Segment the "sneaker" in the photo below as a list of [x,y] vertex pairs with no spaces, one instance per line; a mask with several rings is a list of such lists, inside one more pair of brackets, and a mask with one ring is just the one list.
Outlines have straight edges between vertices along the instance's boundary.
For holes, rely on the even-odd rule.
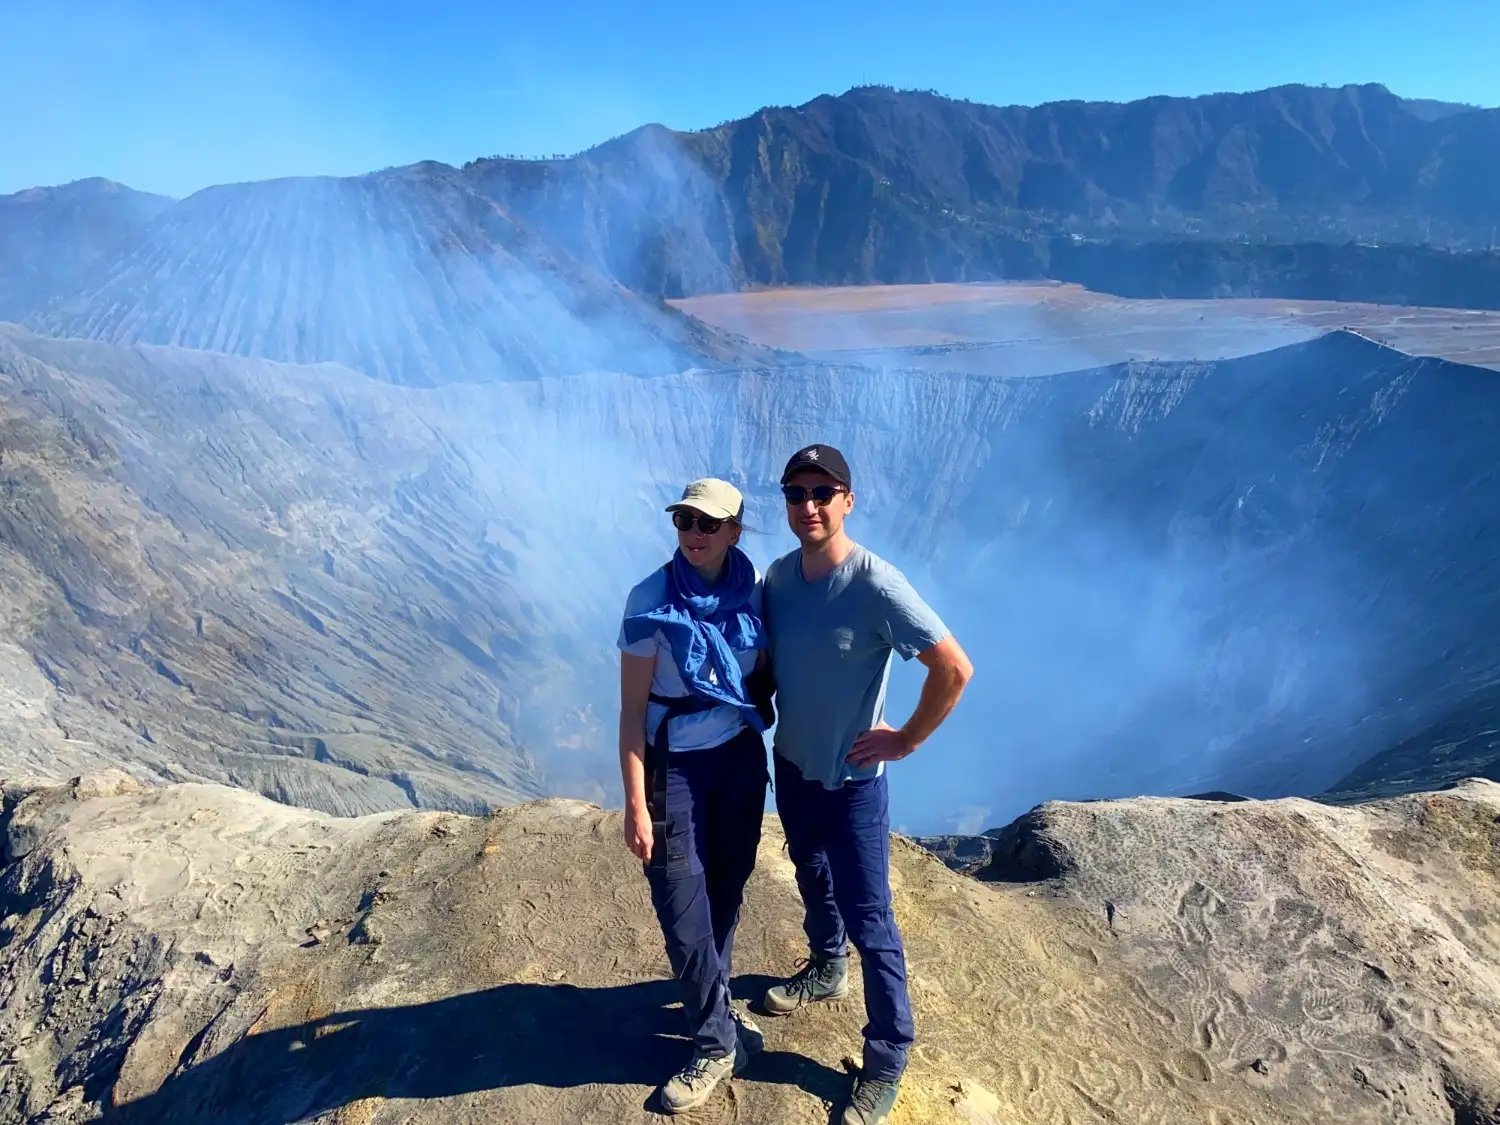
[[666,1114],[679,1114],[693,1109],[703,1104],[721,1081],[731,1076],[738,1069],[743,1053],[738,1050],[719,1058],[709,1058],[696,1053],[687,1065],[663,1085],[660,1092],[660,1101]]
[[765,1012],[774,1015],[788,1014],[811,1002],[841,999],[847,995],[847,956],[816,956],[802,963],[798,972],[787,981],[768,990],[763,1001]]
[[848,1105],[842,1117],[842,1125],[885,1125],[898,1095],[899,1082],[857,1079]]
[[764,1049],[764,1034],[749,1014],[731,1005],[730,1016],[735,1023],[739,1042],[747,1055],[758,1053]]

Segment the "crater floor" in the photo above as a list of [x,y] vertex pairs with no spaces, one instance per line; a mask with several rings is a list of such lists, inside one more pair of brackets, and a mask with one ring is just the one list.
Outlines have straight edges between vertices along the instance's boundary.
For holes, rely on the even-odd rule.
[[1500,312],[1281,299],[1139,300],[1096,293],[1070,283],[941,283],[937,284],[778,289],[699,296],[672,303],[715,327],[744,335],[761,344],[849,362],[881,362],[1007,376],[1048,374],[1137,359],[1178,360],[1231,358],[1308,339],[1345,326],[1402,351],[1500,369]]

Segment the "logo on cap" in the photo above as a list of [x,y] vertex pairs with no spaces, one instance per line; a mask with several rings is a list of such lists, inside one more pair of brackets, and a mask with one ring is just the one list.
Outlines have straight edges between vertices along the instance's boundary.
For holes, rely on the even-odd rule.
[[817,461],[819,458],[819,453],[818,449],[814,447],[805,451],[803,456],[806,460]]

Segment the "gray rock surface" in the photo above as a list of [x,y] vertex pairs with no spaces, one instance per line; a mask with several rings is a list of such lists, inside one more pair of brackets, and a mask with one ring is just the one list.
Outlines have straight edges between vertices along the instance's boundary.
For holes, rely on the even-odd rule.
[[995,842],[993,835],[945,834],[941,835],[912,837],[914,842],[940,859],[948,868],[961,874],[974,875],[988,867],[993,857]]
[[[0,874],[0,1119],[10,1121],[460,1123],[652,1121],[650,1090],[686,1052],[644,879],[619,840],[620,816],[580,802],[545,800],[478,819],[430,811],[338,819],[273,803],[238,790],[193,784],[136,792],[127,779],[107,778],[6,797],[8,841],[25,837]],[[1393,1122],[1488,1125],[1500,1120],[1500,785],[1481,782],[1352,809],[1294,800],[1224,804],[1153,799],[1045,806],[1027,818],[1026,833],[1056,859],[1049,882],[1031,881],[1036,868],[1005,849],[983,883],[958,876],[900,837],[893,841],[895,905],[905,933],[919,1037],[893,1125],[994,1125],[1009,1121]],[[858,1051],[862,1006],[852,1001],[766,1024],[767,1049],[748,1073],[720,1092],[695,1120],[822,1125],[850,1084],[840,1060]],[[769,818],[736,949],[736,993],[753,997],[803,949],[798,900],[775,821]]]
[[[215,779],[329,811],[356,813],[419,803],[477,810],[540,793],[539,781],[508,730],[527,680],[465,657],[464,630],[498,649],[522,611],[520,595],[485,533],[487,516],[451,477],[465,468],[397,398],[395,389],[333,367],[299,372],[187,350],[131,350],[47,341],[0,327],[0,560],[5,612],[0,629],[0,770],[57,776],[110,763],[149,779]],[[365,434],[378,424],[378,451],[367,448]]]

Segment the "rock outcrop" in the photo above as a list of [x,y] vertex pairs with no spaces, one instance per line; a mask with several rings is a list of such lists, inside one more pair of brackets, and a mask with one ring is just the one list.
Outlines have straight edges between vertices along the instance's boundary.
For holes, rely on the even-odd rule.
[[[432,811],[340,819],[279,805],[238,790],[194,784],[142,791],[129,778],[102,776],[53,789],[5,785],[0,886],[0,1119],[18,1122],[539,1122],[613,1123],[652,1120],[650,1091],[686,1050],[643,878],[620,841],[620,814],[553,799],[474,818]],[[906,935],[919,1038],[895,1120],[898,1125],[1073,1121],[1376,1122],[1494,1125],[1500,1118],[1500,785],[1480,782],[1352,809],[1292,800],[1227,804],[1157,799],[1040,807],[1007,833],[983,882],[961,877],[898,836],[893,842],[895,905]],[[694,1120],[821,1125],[849,1085],[842,1059],[858,1052],[861,1005],[855,999],[765,1025],[768,1050]],[[736,949],[736,992],[753,997],[803,949],[798,901],[776,823],[769,818]]]

